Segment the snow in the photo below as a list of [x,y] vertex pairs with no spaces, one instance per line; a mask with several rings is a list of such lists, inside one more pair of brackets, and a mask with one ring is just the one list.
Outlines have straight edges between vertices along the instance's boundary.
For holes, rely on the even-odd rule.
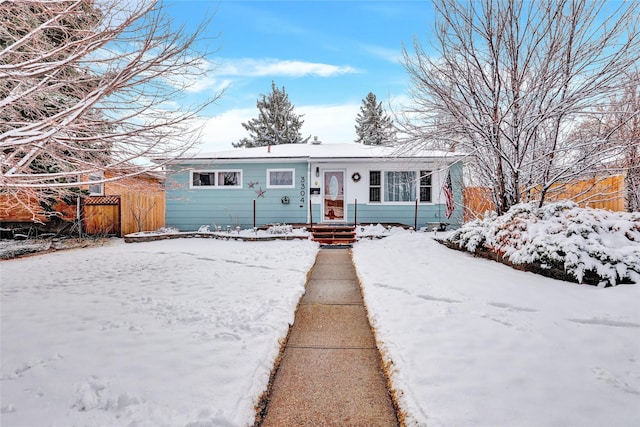
[[501,254],[507,259],[515,264],[541,263],[543,267],[548,269],[553,265],[559,266],[582,283],[586,274],[596,273],[601,285],[615,285],[624,280],[640,283],[640,213],[612,212],[599,209],[580,208],[573,202],[563,201],[538,208],[531,204],[518,204],[511,208],[505,215],[499,216],[492,215],[482,220],[477,220],[466,224],[448,239],[471,252],[482,247]]
[[66,251],[2,262],[1,385],[2,426],[130,425],[143,426],[181,425],[222,426],[246,425],[253,420],[255,402],[266,387],[271,368],[279,350],[279,340],[285,337],[318,247],[310,241],[239,242],[210,239],[179,239],[126,245],[120,241],[104,247]]
[[378,240],[361,240],[354,248],[354,260],[363,285],[365,302],[384,355],[393,362],[392,379],[395,388],[401,391],[401,405],[409,414],[409,425],[450,426],[603,426],[640,426],[640,287],[633,285],[602,288],[559,281],[516,270],[498,263],[448,249],[430,238],[429,233],[403,232]]
[[402,146],[375,146],[353,143],[312,144],[311,142],[307,144],[281,144],[263,147],[242,148],[216,152],[202,153],[183,159],[186,164],[204,160],[225,160],[258,159],[262,161],[266,159],[283,159],[296,158],[305,160],[340,159],[372,159],[387,158],[391,159],[402,158],[448,158],[455,159],[461,156],[460,153],[410,148]]
[[[3,426],[50,425],[160,426],[165,425],[236,426],[252,425],[257,397],[264,391],[279,344],[287,330],[319,246],[306,240],[244,242],[232,240],[184,238],[126,245],[119,240],[102,247],[71,250],[1,262],[1,401]],[[382,239],[363,239],[354,245],[353,254],[368,311],[385,358],[392,361],[391,377],[410,425],[625,426],[640,425],[640,286],[627,284],[606,288],[563,282],[515,270],[500,264],[446,248],[433,240],[434,234],[372,225],[358,230],[359,236],[386,236]]]

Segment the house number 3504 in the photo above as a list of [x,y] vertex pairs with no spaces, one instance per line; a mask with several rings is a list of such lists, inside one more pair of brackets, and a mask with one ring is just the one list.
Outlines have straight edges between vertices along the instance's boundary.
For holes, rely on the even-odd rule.
[[305,202],[306,188],[306,183],[304,175],[303,177],[300,177],[300,202],[303,203]]

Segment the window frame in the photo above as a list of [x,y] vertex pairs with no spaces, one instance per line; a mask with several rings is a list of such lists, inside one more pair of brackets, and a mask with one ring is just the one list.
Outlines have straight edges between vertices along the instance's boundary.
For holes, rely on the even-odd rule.
[[[401,169],[392,168],[388,169],[373,169],[369,170],[369,179],[368,186],[369,190],[368,199],[368,204],[401,205],[411,205],[416,203],[416,199],[421,204],[435,204],[433,199],[434,177],[435,173],[433,170],[421,169]],[[397,172],[413,173],[416,178],[413,183],[414,187],[415,196],[414,200],[408,201],[388,201],[385,196],[387,192],[387,184],[386,173],[395,173]],[[431,200],[422,200],[420,197],[422,188],[430,188]],[[379,192],[379,196],[380,200],[374,201],[371,200],[371,192],[372,188],[377,188]],[[371,185],[371,173],[379,173],[379,185]],[[423,176],[423,172],[427,172],[430,174],[429,179],[430,185],[422,185],[424,177]]]
[[[209,169],[205,170],[189,170],[189,189],[239,189],[243,188],[243,173],[242,169]],[[215,181],[213,185],[194,185],[194,173],[203,174],[213,174]],[[238,184],[234,185],[220,185],[220,181],[219,176],[222,173],[238,173]]]
[[[382,194],[383,185],[382,184],[382,179],[383,171],[379,170],[369,170],[369,195],[368,199],[369,203],[374,203],[376,204],[383,203]],[[378,200],[372,200],[372,189],[378,189]],[[378,174],[378,184],[372,184],[372,173]]]
[[[414,204],[418,196],[417,191],[418,186],[416,182],[417,181],[416,176],[418,175],[417,171],[413,170],[384,170],[382,176],[382,189],[383,189],[382,193],[383,203],[392,204]],[[388,174],[412,174],[413,178],[407,181],[412,187],[412,189],[409,189],[409,194],[413,193],[413,199],[407,200],[386,200],[386,196],[388,192],[387,183]]]
[[[94,184],[88,184],[88,190],[90,196],[105,196],[105,189],[104,182]],[[97,172],[93,172],[88,175],[88,182],[95,181],[99,181],[104,179],[104,172],[99,171]],[[95,186],[100,189],[98,191],[94,191]]]
[[[296,189],[296,179],[295,168],[267,168],[266,171],[266,181],[267,183],[266,188],[283,189]],[[271,172],[291,172],[291,184],[281,185],[275,184],[271,184]]]
[[[433,203],[433,176],[434,172],[430,170],[419,170],[419,181],[418,192],[417,196],[420,203]],[[425,200],[421,199],[423,188],[428,189],[429,193],[429,199]]]

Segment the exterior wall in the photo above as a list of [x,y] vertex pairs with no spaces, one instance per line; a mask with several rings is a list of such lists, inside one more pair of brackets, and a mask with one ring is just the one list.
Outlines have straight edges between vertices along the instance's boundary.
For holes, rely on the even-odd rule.
[[[329,170],[345,170],[345,180],[346,223],[354,223],[354,218],[359,224],[368,223],[399,223],[413,227],[416,220],[416,202],[369,202],[369,172],[373,170],[378,171],[393,171],[428,170],[432,171],[432,202],[418,202],[417,228],[442,223],[446,223],[455,228],[462,224],[463,211],[462,206],[462,163],[457,163],[450,166],[452,182],[456,207],[451,217],[447,219],[445,215],[445,198],[441,190],[447,174],[447,163],[443,161],[423,162],[405,160],[399,161],[382,160],[374,165],[370,162],[339,162],[311,163],[310,167],[311,175],[310,188],[320,188],[320,196],[311,196],[313,223],[322,222],[322,216],[323,172]],[[361,179],[357,183],[351,178],[354,173],[360,174]]]
[[[175,227],[182,231],[194,231],[203,225],[227,227],[225,226],[248,228],[253,227],[254,209],[254,200],[256,208],[256,226],[275,223],[286,223],[291,224],[307,222],[308,196],[308,170],[306,161],[299,162],[257,163],[246,162],[242,163],[231,162],[223,163],[214,162],[203,164],[176,165],[171,168],[167,182],[166,219],[167,226]],[[190,172],[199,170],[242,170],[241,187],[227,188],[191,188],[190,183],[191,176]],[[294,188],[267,188],[267,169],[294,169]],[[281,201],[286,197],[290,200],[287,205]],[[261,196],[257,193],[261,190],[265,192]]]

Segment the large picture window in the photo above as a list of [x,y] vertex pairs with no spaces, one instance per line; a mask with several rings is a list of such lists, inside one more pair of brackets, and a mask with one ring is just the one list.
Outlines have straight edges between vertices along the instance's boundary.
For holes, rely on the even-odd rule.
[[237,188],[242,186],[242,172],[239,170],[215,170],[211,171],[191,171],[191,188]]
[[409,203],[418,200],[422,203],[430,203],[432,200],[432,172],[424,170],[418,171],[369,171],[369,203]]
[[387,202],[411,202],[416,200],[416,171],[385,171],[384,196],[384,200]]
[[267,169],[267,188],[295,188],[295,169]]

